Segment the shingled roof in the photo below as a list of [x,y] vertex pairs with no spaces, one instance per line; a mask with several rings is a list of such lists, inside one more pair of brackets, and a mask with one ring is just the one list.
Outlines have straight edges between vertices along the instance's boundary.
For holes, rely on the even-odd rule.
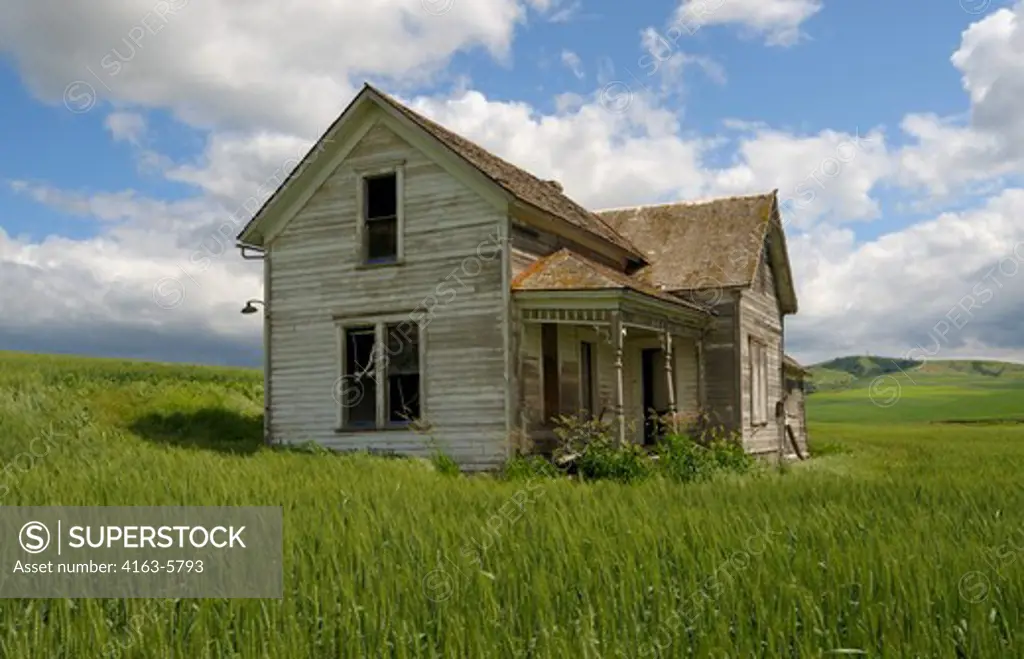
[[511,288],[515,291],[598,290],[631,290],[681,306],[704,312],[709,312],[704,307],[674,296],[616,270],[590,260],[568,249],[563,249],[538,259],[515,277],[511,283]]
[[621,248],[639,260],[643,260],[643,253],[628,239],[611,227],[598,215],[584,208],[563,193],[555,182],[543,180],[491,153],[482,147],[414,111],[383,92],[367,84],[368,88],[402,114],[519,200],[566,221],[599,237]]
[[597,211],[598,215],[637,246],[650,264],[635,275],[650,283],[671,290],[686,290],[750,285],[754,278],[776,196],[776,191],[765,194],[716,199],[702,202],[686,202]]

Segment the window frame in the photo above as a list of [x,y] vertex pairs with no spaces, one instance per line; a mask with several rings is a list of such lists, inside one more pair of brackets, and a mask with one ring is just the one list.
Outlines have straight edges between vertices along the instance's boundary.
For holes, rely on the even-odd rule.
[[[405,160],[397,160],[371,164],[352,169],[356,177],[357,260],[360,267],[384,267],[403,264],[404,260],[405,202]],[[367,212],[368,208],[368,201],[366,193],[368,179],[391,175],[395,175],[396,197],[396,250],[394,259],[384,260],[370,260],[368,256],[369,250],[369,236]]]
[[[335,389],[336,417],[336,432],[352,433],[397,430],[408,430],[422,425],[427,413],[427,378],[426,374],[427,360],[426,319],[414,320],[411,313],[402,315],[382,315],[351,317],[335,320],[337,365],[336,374],[338,383],[342,382],[346,374],[347,362],[347,342],[349,330],[373,326],[375,339],[373,352],[375,392],[375,423],[373,427],[350,425],[347,416],[348,407]],[[388,326],[404,324],[416,326],[419,385],[419,415],[417,419],[397,422],[390,420],[387,399],[389,384],[386,359]]]
[[751,424],[755,426],[766,426],[770,417],[768,387],[768,372],[767,343],[754,336],[748,336],[748,347],[750,371],[750,401]]

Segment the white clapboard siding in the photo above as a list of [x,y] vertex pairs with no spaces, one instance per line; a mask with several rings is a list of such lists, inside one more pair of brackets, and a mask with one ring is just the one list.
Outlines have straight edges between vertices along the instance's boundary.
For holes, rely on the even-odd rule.
[[[743,291],[740,303],[740,368],[742,424],[745,444],[748,450],[755,453],[778,452],[780,439],[779,428],[775,419],[775,403],[783,398],[782,356],[782,317],[775,290],[774,278],[765,253],[763,251],[754,285],[749,289]],[[752,374],[749,350],[749,339],[752,335],[764,343],[767,355],[767,395],[769,407],[766,424],[753,425],[751,412]]]
[[[270,246],[271,437],[280,442],[312,441],[340,450],[371,448],[427,456],[431,436],[447,452],[469,469],[495,467],[506,455],[503,324],[505,315],[501,257],[495,242],[506,221],[506,216],[380,122],[374,126]],[[394,430],[356,433],[336,433],[338,409],[333,386],[339,374],[339,351],[334,313],[406,315],[433,306],[434,313],[425,330],[426,367],[424,372],[426,420],[433,425],[429,435]],[[357,269],[357,176],[348,162],[358,158],[360,166],[373,161],[404,159],[404,265]],[[437,287],[454,272],[465,285],[449,280],[457,294],[440,294]]]

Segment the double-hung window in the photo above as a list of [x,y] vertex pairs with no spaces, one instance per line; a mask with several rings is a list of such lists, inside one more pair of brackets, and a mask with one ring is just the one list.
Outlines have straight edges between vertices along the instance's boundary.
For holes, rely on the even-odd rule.
[[404,205],[403,201],[404,181],[404,168],[402,163],[357,171],[359,219],[358,217],[360,258],[363,265],[379,265],[400,263],[403,257]]
[[422,378],[425,358],[422,328],[414,320],[386,320],[355,320],[341,324],[338,328],[340,346],[340,375],[335,395],[338,405],[338,425],[340,430],[379,430],[405,427],[423,417],[424,387]]

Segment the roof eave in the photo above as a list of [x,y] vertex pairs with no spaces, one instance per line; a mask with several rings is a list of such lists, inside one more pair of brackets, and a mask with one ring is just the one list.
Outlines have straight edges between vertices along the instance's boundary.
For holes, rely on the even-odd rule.
[[798,310],[798,304],[785,234],[784,227],[779,209],[778,198],[778,189],[773,191],[772,214],[771,220],[780,237],[779,254],[785,280],[785,284],[780,294],[777,286],[777,293],[783,315],[797,314]]

